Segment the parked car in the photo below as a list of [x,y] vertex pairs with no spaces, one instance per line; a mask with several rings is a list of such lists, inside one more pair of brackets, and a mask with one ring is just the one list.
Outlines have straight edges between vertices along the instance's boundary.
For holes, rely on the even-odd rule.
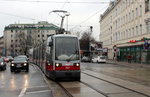
[[10,56],[5,57],[9,59],[7,60],[10,62],[14,59],[12,58],[14,57]]
[[12,62],[11,62],[10,66],[10,70],[11,72],[15,72],[17,70],[25,70],[27,73],[29,70],[29,64],[26,58],[25,57],[21,57],[17,56],[17,58],[16,56]]
[[106,57],[104,56],[95,56],[97,57],[92,58],[92,62],[102,63],[106,63]]
[[91,60],[90,56],[83,56],[81,60],[83,62],[91,62]]
[[8,63],[9,62],[9,58],[5,57],[4,56],[4,61]]
[[6,70],[6,64],[4,60],[4,58],[0,58],[0,70]]

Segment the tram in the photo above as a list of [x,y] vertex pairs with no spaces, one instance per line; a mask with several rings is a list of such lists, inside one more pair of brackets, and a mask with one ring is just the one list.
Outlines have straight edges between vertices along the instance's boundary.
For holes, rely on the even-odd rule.
[[34,47],[33,54],[33,62],[39,66],[46,76],[52,79],[57,80],[69,79],[74,80],[80,80],[80,50],[78,37],[74,36],[75,35],[61,34],[56,34],[58,35],[53,35],[49,36],[45,42],[39,46],[35,48]]

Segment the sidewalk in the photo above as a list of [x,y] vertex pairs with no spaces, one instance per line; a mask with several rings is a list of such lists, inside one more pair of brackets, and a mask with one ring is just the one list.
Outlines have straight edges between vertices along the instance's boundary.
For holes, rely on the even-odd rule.
[[137,67],[146,68],[150,68],[150,64],[143,64],[135,63],[131,63],[119,61],[109,59],[105,62],[108,63],[118,65],[128,66],[131,67]]

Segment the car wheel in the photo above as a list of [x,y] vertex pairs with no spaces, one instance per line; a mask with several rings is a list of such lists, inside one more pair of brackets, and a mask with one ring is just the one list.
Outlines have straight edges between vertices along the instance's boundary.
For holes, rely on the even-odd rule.
[[11,68],[11,72],[14,72],[13,68],[12,70]]
[[29,70],[28,66],[26,69],[26,72],[30,71]]

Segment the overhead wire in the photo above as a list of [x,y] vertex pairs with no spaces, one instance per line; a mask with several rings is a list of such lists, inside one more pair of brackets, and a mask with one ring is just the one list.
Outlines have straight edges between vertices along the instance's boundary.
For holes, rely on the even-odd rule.
[[[63,4],[70,3],[77,3],[78,4],[82,3],[86,4],[84,3],[89,4],[99,4],[110,3],[105,1],[97,2],[82,2],[80,1],[70,2],[66,0],[65,2],[61,1],[48,1],[44,0],[46,1],[34,0],[29,0],[31,1],[25,0],[0,0],[3,1],[7,1],[5,2],[9,1],[13,2],[14,1],[25,2],[29,2],[42,3],[65,3]],[[66,3],[66,1],[67,1],[67,2]]]
[[25,19],[33,20],[37,20],[36,19],[25,17],[21,16],[8,13],[0,12],[0,14],[6,15],[9,16],[17,17]]
[[[66,0],[60,9],[63,9],[65,6],[67,1],[68,3],[68,0]],[[54,20],[54,23],[58,17],[58,14]]]
[[109,7],[107,6],[106,6],[101,9],[97,11],[93,14],[85,19],[85,20],[81,22],[77,25],[71,28],[70,30],[72,30],[84,23],[88,21],[88,20],[96,15],[103,10]]

